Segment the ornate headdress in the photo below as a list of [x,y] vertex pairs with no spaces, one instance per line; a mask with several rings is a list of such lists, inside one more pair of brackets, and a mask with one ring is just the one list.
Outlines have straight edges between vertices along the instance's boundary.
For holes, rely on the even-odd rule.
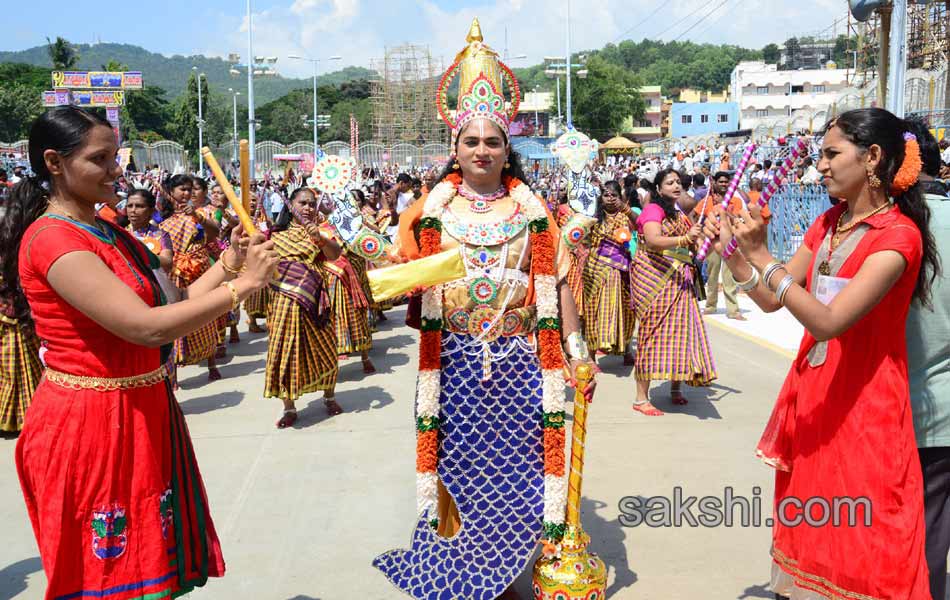
[[[520,92],[517,80],[510,68],[500,61],[497,53],[484,43],[479,22],[476,17],[466,38],[467,46],[458,53],[454,62],[442,77],[437,89],[439,115],[452,131],[453,146],[458,134],[465,125],[476,118],[487,118],[497,124],[508,135],[509,125],[516,115],[520,101]],[[454,118],[447,103],[448,89],[457,74],[460,78],[458,104]],[[504,80],[511,95],[510,107],[506,107],[502,86]]]

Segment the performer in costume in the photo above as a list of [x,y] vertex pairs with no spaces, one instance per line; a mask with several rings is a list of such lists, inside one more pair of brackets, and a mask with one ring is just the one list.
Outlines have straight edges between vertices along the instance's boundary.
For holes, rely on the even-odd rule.
[[[353,260],[354,255],[365,279],[365,263],[361,258],[350,253],[341,253],[336,260],[326,262],[321,266],[327,277],[327,282],[334,315],[333,319],[336,335],[337,353],[341,359],[354,352],[360,352],[364,373],[370,374],[376,371],[368,353],[372,346],[372,336],[369,325],[368,314],[370,303]],[[338,244],[342,245],[341,241],[337,240]]]
[[[497,598],[520,575],[541,539],[547,552],[555,552],[564,530],[566,490],[564,444],[564,361],[561,340],[567,341],[572,368],[589,360],[569,288],[563,282],[569,264],[552,217],[522,179],[524,174],[509,142],[508,127],[518,105],[517,81],[495,52],[483,43],[477,19],[468,34],[467,44],[440,84],[441,113],[452,128],[454,156],[431,192],[400,215],[400,251],[409,259],[450,251],[463,261],[468,277],[428,289],[422,296],[420,365],[416,405],[418,518],[410,549],[390,551],[373,562],[397,588],[418,599],[455,598],[486,600]],[[457,72],[461,76],[458,114],[452,119],[445,104],[446,89]],[[501,79],[505,78],[512,94],[512,109],[506,111]]]
[[[230,232],[240,223],[237,217],[230,208],[226,197],[220,185],[216,183],[211,186],[210,197],[210,206],[215,208],[214,217],[220,228],[218,237],[219,253],[225,251],[229,245]],[[240,342],[238,327],[240,320],[240,306],[236,310],[228,312],[226,326],[229,330],[228,344],[236,344]],[[219,339],[219,345],[224,342],[225,330],[222,329]]]
[[699,274],[693,263],[691,251],[700,234],[700,228],[677,209],[677,201],[683,190],[679,173],[672,169],[663,169],[655,177],[657,195],[637,219],[639,242],[633,265],[632,301],[638,322],[635,370],[637,389],[633,409],[649,416],[660,416],[665,413],[653,406],[649,398],[650,380],[671,380],[671,401],[682,406],[688,402],[679,388],[682,382],[696,386],[706,386],[717,377],[705,327],[698,306],[696,290]]
[[32,124],[29,143],[31,168],[36,175],[21,182],[11,195],[0,237],[4,286],[0,294],[13,296],[18,312],[28,303],[39,335],[47,344],[45,376],[37,389],[16,449],[17,470],[47,579],[46,600],[91,597],[112,600],[177,597],[224,573],[224,563],[185,420],[171,390],[166,363],[174,340],[215,319],[270,279],[277,260],[270,244],[257,235],[248,251],[246,274],[233,279],[244,262],[243,243],[191,285],[188,300],[167,307],[152,270],[159,266],[154,256],[128,232],[95,216],[95,203],[114,193],[111,182],[121,173],[115,159],[118,150],[111,125],[102,117],[68,105],[47,110]]
[[[247,314],[248,332],[253,333],[263,333],[267,330],[256,322],[259,318],[266,320],[271,299],[271,291],[268,286],[252,294],[244,304],[244,309]],[[273,226],[267,215],[267,211],[263,210],[263,200],[259,200],[252,192],[250,207],[250,213],[255,216],[255,224],[261,232],[267,232]]]
[[[206,240],[207,231],[217,232],[217,226],[213,221],[198,213],[191,202],[192,179],[185,175],[174,175],[165,184],[166,194],[173,204],[175,212],[160,223],[159,227],[170,236],[174,248],[174,265],[172,273],[172,281],[186,298],[188,287],[211,267],[211,258]],[[218,381],[221,377],[215,362],[218,334],[218,323],[211,322],[175,342],[176,355],[175,362],[178,366],[197,364],[207,359],[209,381]]]
[[[39,358],[40,343],[35,333],[28,309],[23,306],[17,307],[11,294],[0,295],[0,432],[17,434],[22,429],[26,412],[30,405],[31,399],[43,373],[43,367]],[[2,276],[0,276],[0,289],[4,288]]]
[[[714,240],[741,288],[767,313],[785,307],[805,328],[803,339],[757,448],[757,456],[776,469],[775,480],[776,523],[773,528],[771,589],[783,597],[825,599],[893,599],[922,600],[931,598],[925,549],[925,515],[922,478],[909,395],[905,323],[912,300],[927,306],[932,279],[940,273],[939,257],[929,225],[930,213],[917,181],[922,165],[919,144],[903,120],[881,108],[847,111],[825,125],[819,169],[830,196],[841,201],[818,218],[806,232],[804,242],[786,265],[774,260],[766,247],[767,227],[757,206],[737,214],[716,212],[719,219],[707,217],[705,231]],[[840,512],[842,523],[792,525],[803,513],[779,502],[788,498],[860,499],[862,506]]]
[[289,198],[296,215],[284,208],[277,221],[272,238],[281,260],[278,267],[278,278],[269,285],[273,291],[268,314],[269,327],[265,387],[265,397],[280,398],[284,405],[284,412],[277,424],[278,429],[292,426],[297,420],[295,401],[304,394],[324,390],[324,401],[331,416],[341,413],[342,409],[335,400],[335,387],[339,368],[337,359],[335,333],[332,321],[332,308],[321,264],[340,256],[340,249],[329,227],[315,225],[314,220],[318,216],[316,196],[310,188],[298,188]]
[[635,317],[630,301],[630,256],[626,247],[630,232],[634,225],[634,216],[622,198],[620,185],[615,181],[608,181],[603,186],[597,212],[597,219],[590,232],[590,251],[583,270],[584,329],[588,347],[591,352],[620,355],[627,353],[627,346],[634,332]]

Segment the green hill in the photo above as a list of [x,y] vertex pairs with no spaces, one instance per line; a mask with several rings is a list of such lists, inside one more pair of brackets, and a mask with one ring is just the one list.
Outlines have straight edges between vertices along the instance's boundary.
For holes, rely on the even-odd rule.
[[[93,45],[83,44],[74,44],[80,56],[76,70],[99,70],[111,60],[129,66],[130,70],[142,71],[146,85],[159,87],[166,91],[166,100],[172,101],[184,92],[187,80],[193,65],[206,74],[210,88],[220,93],[226,93],[227,88],[232,87],[244,93],[246,86],[246,75],[233,77],[229,74],[230,64],[223,59],[200,56],[166,56],[148,51],[140,47],[127,44],[102,43]],[[284,96],[294,89],[311,88],[313,80],[277,77],[256,77],[254,87],[256,104],[263,104]],[[20,51],[0,52],[0,63],[23,63],[42,67],[51,68],[47,49],[44,45]],[[319,77],[320,85],[339,85],[344,82],[360,79],[369,79],[375,76],[375,72],[359,67],[348,67]]]

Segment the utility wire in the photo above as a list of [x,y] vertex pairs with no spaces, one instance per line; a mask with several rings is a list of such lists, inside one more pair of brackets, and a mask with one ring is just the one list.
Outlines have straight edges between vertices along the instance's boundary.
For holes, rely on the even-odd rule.
[[668,0],[661,0],[653,11],[651,11],[649,15],[630,28],[626,30],[615,38],[614,42],[619,41],[633,31],[637,29],[651,19],[655,15],[665,6],[668,4]]

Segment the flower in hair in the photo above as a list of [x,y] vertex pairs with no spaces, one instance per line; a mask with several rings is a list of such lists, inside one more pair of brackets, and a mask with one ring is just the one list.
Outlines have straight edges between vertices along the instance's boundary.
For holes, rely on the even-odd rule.
[[901,195],[916,183],[922,168],[922,162],[919,144],[915,135],[909,132],[905,132],[903,136],[905,143],[905,157],[890,187],[890,191],[892,195]]

